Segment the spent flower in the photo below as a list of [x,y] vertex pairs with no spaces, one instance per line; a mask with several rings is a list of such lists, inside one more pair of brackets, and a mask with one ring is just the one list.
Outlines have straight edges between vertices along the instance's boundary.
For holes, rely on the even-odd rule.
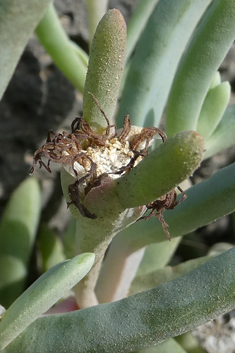
[[[95,96],[91,93],[96,104],[103,115],[107,123],[106,131],[102,134],[96,133],[82,117],[74,119],[71,125],[71,133],[63,131],[62,133],[55,133],[51,130],[49,131],[46,143],[35,152],[33,160],[33,165],[30,171],[31,175],[34,171],[38,162],[40,167],[44,166],[48,172],[51,172],[50,166],[50,162],[60,163],[70,175],[74,177],[75,181],[68,186],[68,192],[71,200],[67,206],[73,205],[77,208],[83,216],[93,219],[97,218],[96,214],[90,212],[83,203],[84,198],[89,192],[93,188],[101,185],[101,181],[105,178],[115,179],[124,175],[133,168],[144,158],[148,155],[148,148],[153,142],[156,137],[161,138],[164,143],[166,136],[160,128],[152,127],[144,127],[132,126],[129,115],[124,116],[123,128],[118,131],[116,125],[111,125],[105,113],[100,106]],[[175,188],[158,199],[146,205],[146,209],[152,210],[148,216],[139,218],[146,220],[153,216],[157,216],[162,225],[167,237],[170,238],[166,223],[163,218],[162,214],[165,209],[172,209],[185,199],[186,195],[180,187],[177,187],[184,196],[178,201],[176,200],[177,194]],[[46,165],[41,158],[45,156],[48,160]]]

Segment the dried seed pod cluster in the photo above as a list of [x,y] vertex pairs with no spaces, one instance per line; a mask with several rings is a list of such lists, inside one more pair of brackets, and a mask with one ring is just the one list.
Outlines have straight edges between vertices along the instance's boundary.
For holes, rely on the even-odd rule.
[[[103,177],[117,178],[125,174],[137,165],[148,153],[148,148],[154,136],[159,135],[163,142],[166,140],[165,134],[159,129],[155,127],[147,128],[143,128],[132,126],[128,114],[124,119],[123,128],[119,135],[115,125],[110,125],[108,118],[97,102],[96,98],[92,95],[96,103],[107,122],[107,127],[104,133],[101,135],[92,130],[88,123],[81,118],[75,118],[71,126],[71,133],[66,132],[56,133],[49,131],[46,143],[35,152],[33,160],[33,165],[30,171],[31,175],[34,171],[37,164],[46,168],[47,172],[51,172],[50,166],[50,162],[60,163],[75,179],[75,183],[68,185],[68,190],[71,201],[68,204],[68,206],[72,204],[79,209],[80,213],[85,217],[93,219],[98,217],[89,211],[82,202],[86,194],[94,187],[99,186]],[[172,209],[187,196],[183,192],[178,186],[178,188],[183,194],[181,201],[176,201],[176,193],[175,189],[153,202],[146,205],[147,209],[152,209],[151,213],[147,216],[139,219],[147,219],[156,215],[162,225],[165,232],[170,240],[169,232],[167,230],[167,225],[164,220],[162,214],[165,209]],[[42,161],[43,156],[48,159],[47,165]]]

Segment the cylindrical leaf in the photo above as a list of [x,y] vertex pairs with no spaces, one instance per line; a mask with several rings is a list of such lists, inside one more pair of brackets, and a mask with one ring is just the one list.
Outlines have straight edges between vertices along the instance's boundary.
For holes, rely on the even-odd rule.
[[53,305],[68,291],[79,281],[84,277],[91,268],[94,262],[95,254],[86,253],[75,257],[71,260],[58,264],[45,273],[24,292],[9,308],[4,314],[4,316],[0,324],[0,350],[4,348],[29,325]]
[[107,12],[101,20],[95,33],[92,43],[88,70],[84,89],[83,112],[83,117],[90,125],[94,129],[99,133],[102,133],[107,126],[107,122],[97,106],[90,92],[96,97],[100,106],[110,120],[112,119],[116,105],[123,68],[125,60],[126,34],[126,26],[124,18],[118,10],[112,9]]
[[108,5],[108,0],[98,0],[100,1],[94,0],[85,0],[87,6],[88,18],[89,27],[90,43],[91,43],[93,37],[98,24],[101,18],[105,13],[107,11]]
[[173,339],[168,339],[168,340],[155,346],[148,347],[148,348],[137,351],[135,353],[175,353],[188,353],[181,347],[182,346]]
[[197,123],[201,108],[215,73],[230,47],[235,37],[235,0],[215,0],[212,4],[203,18],[195,33],[191,43],[181,62],[175,78],[168,102],[166,122],[166,128],[168,137],[182,130],[196,130]]
[[116,190],[122,204],[126,207],[133,207],[146,204],[165,194],[175,187],[192,174],[194,170],[198,167],[202,159],[204,147],[204,143],[202,138],[198,133],[191,131],[183,131],[169,139],[152,152],[135,168],[123,177],[116,181],[117,185]]
[[0,45],[1,49],[0,62],[0,74],[1,78],[0,85],[0,100],[9,82],[21,55],[26,45],[36,26],[42,17],[48,6],[51,2],[51,0],[27,0],[23,1],[9,0],[7,1],[1,2],[0,9]]
[[3,353],[30,353],[34,351],[38,353],[50,352],[64,353],[65,351],[71,353],[83,353],[99,351],[103,353],[126,353],[148,347],[172,337],[179,335],[221,315],[235,307],[235,250],[234,248],[216,257],[192,271],[174,280],[152,289],[129,297],[116,302],[92,307],[67,314],[57,315],[39,318],[22,333]]
[[137,276],[142,275],[144,275],[155,270],[159,268],[162,268],[166,266],[172,257],[176,250],[181,240],[181,236],[173,239],[171,239],[170,243],[168,240],[158,243],[154,243],[146,247],[144,255],[137,272]]
[[230,97],[231,88],[229,82],[223,82],[223,83],[210,90],[203,104],[200,114],[197,126],[197,131],[202,135],[204,139],[207,139],[213,132],[219,123],[228,104]]
[[235,105],[230,105],[226,110],[219,124],[213,133],[208,139],[206,142],[206,150],[204,155],[204,159],[208,158],[217,153],[225,149],[234,145],[235,127]]
[[51,55],[53,61],[63,73],[71,82],[76,88],[82,92],[84,87],[86,71],[87,69],[83,61],[76,52],[73,45],[70,44],[70,40],[62,26],[60,22],[57,14],[52,3],[48,8],[42,20],[36,29],[36,33],[41,43],[45,48],[47,52]]
[[64,255],[62,241],[58,238],[56,236],[52,230],[46,225],[42,225],[40,228],[39,235],[39,239],[38,246],[40,251],[42,266],[42,271],[45,272],[56,264],[66,260],[65,253]]
[[[173,210],[166,211],[164,214],[164,219],[169,226],[169,230],[171,237],[175,237],[187,234],[200,227],[204,226],[225,215],[235,211],[235,177],[235,163],[225,168],[224,168],[216,173],[211,178],[193,186],[186,191],[187,199],[179,205]],[[122,231],[122,237],[126,239],[127,245],[133,252],[145,246],[152,243],[164,241],[166,236],[159,221],[153,218],[146,221],[148,222],[143,221],[132,225],[132,231],[126,230]]]
[[[171,266],[167,266],[163,268],[160,268],[144,274],[138,275],[133,280],[129,291],[129,295],[132,295],[142,291],[147,290],[162,284],[168,282],[185,274],[189,272],[203,264],[208,261],[213,257],[211,256],[205,256],[198,258],[194,259],[181,263],[178,265],[173,267]],[[155,254],[156,258],[159,254]],[[160,245],[161,243],[157,243]]]
[[1,219],[0,228],[0,300],[1,304],[7,307],[22,293],[27,275],[28,269],[27,270],[29,260],[34,242],[39,220],[41,207],[41,193],[38,181],[34,178],[27,178],[12,194]]
[[142,31],[143,31],[145,26],[149,19],[149,18],[153,11],[159,0],[140,0],[137,4],[136,8],[130,19],[128,23],[127,30],[127,41],[126,56],[126,60],[128,60],[131,55],[138,40]]
[[211,0],[196,1],[194,0],[161,0],[154,9],[141,36],[132,59],[131,58],[125,85],[123,90],[117,119],[118,127],[122,125],[123,118],[126,114],[130,114],[130,118],[133,124],[140,126],[157,126],[163,112],[173,79],[181,57],[184,51],[188,41],[194,30],[197,23]]

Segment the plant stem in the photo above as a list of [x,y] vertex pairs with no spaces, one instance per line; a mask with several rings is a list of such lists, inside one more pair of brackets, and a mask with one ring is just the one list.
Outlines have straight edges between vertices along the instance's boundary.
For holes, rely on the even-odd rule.
[[[128,293],[130,286],[143,259],[146,248],[141,248],[136,251],[133,251],[131,242],[127,242],[127,233],[131,231],[131,227],[116,235],[110,246],[101,270],[96,287],[96,294],[100,303],[111,302],[124,298]],[[154,249],[156,258],[160,258],[158,267],[164,266],[169,260],[173,252],[178,245],[180,238],[174,238],[171,242],[167,241],[156,244],[154,244],[159,246],[159,250],[166,256],[162,262],[161,260],[163,255],[158,253],[158,249]],[[156,263],[154,269],[157,269]]]
[[[96,208],[97,219],[93,220],[82,216],[74,205],[70,205],[70,210],[75,218],[77,219],[76,232],[75,254],[81,254],[85,252],[91,252],[95,253],[96,257],[94,266],[88,274],[75,288],[76,299],[80,308],[91,306],[97,304],[94,294],[94,290],[96,283],[101,263],[108,246],[115,234],[116,234],[133,222],[142,215],[143,207],[138,207],[132,210],[123,210],[123,208],[118,201],[115,202],[115,197],[111,197],[112,203],[105,202],[108,206],[104,209],[100,208],[101,212]],[[70,201],[68,193],[68,185],[74,182],[74,178],[63,169],[62,170],[61,175],[63,192],[68,202]],[[103,193],[104,185],[101,185],[100,190],[97,186],[94,190]],[[109,181],[105,187],[108,188],[113,183]]]
[[[77,223],[76,238],[77,242],[76,247],[76,253],[78,254],[83,253],[88,251],[84,249],[91,249],[96,255],[95,265],[83,280],[78,283],[74,288],[75,292],[76,299],[80,308],[91,306],[97,304],[95,297],[94,291],[100,268],[104,255],[111,241],[116,234],[120,229],[115,227],[115,221],[113,217],[107,221],[107,217],[105,217],[106,221],[100,220],[91,220],[86,218],[82,217]],[[135,221],[138,216],[136,215],[132,220],[132,222]],[[125,228],[125,223],[123,223],[122,227]]]
[[[93,219],[87,218],[82,216],[77,208],[73,204],[69,207],[73,215],[78,221],[77,225],[76,246],[76,254],[87,252],[91,252],[96,254],[96,262],[94,267],[85,278],[83,282],[79,283],[76,291],[78,303],[80,307],[85,307],[94,302],[94,290],[101,262],[105,252],[114,235],[134,222],[141,216],[144,210],[144,205],[165,194],[178,185],[191,174],[198,166],[202,158],[204,148],[204,144],[203,140],[199,134],[195,132],[184,131],[169,139],[158,148],[149,154],[138,166],[122,177],[116,179],[112,179],[108,177],[102,179],[100,185],[92,188],[84,198],[83,203],[92,213],[96,214],[97,218]],[[71,201],[68,192],[68,185],[74,183],[74,177],[67,173],[63,167],[61,176],[63,192],[68,202]]]
[[113,240],[111,244],[107,254],[103,265],[101,271],[96,287],[96,293],[99,303],[103,303],[115,301],[124,298],[127,294],[131,283],[134,278],[144,254],[145,248],[140,249],[134,253],[129,249],[124,239],[120,238],[118,234]]

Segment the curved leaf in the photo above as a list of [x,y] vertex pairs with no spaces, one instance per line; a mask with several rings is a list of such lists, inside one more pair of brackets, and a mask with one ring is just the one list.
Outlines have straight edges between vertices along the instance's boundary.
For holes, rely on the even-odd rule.
[[144,255],[137,272],[136,276],[144,275],[148,274],[148,273],[163,267],[165,267],[170,260],[179,244],[182,238],[178,237],[173,239],[172,239],[170,243],[168,240],[158,243],[155,243],[151,244],[146,247]]
[[41,315],[44,313],[53,305],[68,291],[79,281],[84,277],[91,268],[94,262],[94,254],[86,253],[75,257],[71,260],[58,264],[45,273],[24,292],[9,308],[4,314],[1,322],[0,323],[0,350],[4,348],[15,338],[29,325]]
[[207,139],[213,132],[219,123],[229,102],[231,89],[229,82],[224,82],[209,91],[208,95],[206,97],[202,107],[198,121],[197,127],[197,131],[202,135],[204,139]]
[[174,339],[168,339],[168,340],[162,343],[157,345],[158,346],[154,346],[135,352],[136,353],[176,353],[188,353],[179,345],[181,344],[177,343]]
[[138,206],[146,204],[165,194],[171,190],[192,174],[195,169],[200,165],[202,158],[204,147],[204,142],[202,138],[198,133],[191,131],[184,131],[175,135],[162,144],[145,158],[134,168],[127,174],[116,181],[116,192],[121,202],[126,208]]
[[41,259],[42,271],[45,272],[52,267],[57,264],[65,260],[66,260],[62,243],[61,241],[48,226],[44,224],[40,227],[39,232],[38,241],[38,245],[41,257]]
[[7,307],[22,293],[27,275],[28,271],[28,263],[34,242],[39,220],[41,208],[41,193],[39,184],[36,178],[28,178],[23,182],[21,183],[11,196],[2,217],[0,225],[0,303]]
[[163,268],[160,268],[156,270],[153,269],[153,271],[146,274],[141,274],[136,276],[131,284],[129,295],[132,295],[154,287],[166,282],[168,282],[185,274],[191,271],[199,266],[203,264],[212,258],[212,256],[206,256],[204,257],[198,258],[184,262],[176,266],[167,266]]
[[235,133],[235,105],[230,105],[226,110],[223,116],[221,121],[213,133],[205,142],[205,146],[206,150],[204,155],[204,159],[206,159],[219,152],[234,145],[235,143],[234,139]]
[[[157,268],[164,267],[168,262],[178,245],[180,238],[173,238],[170,243],[169,240],[160,243],[152,244],[134,253],[126,240],[121,234],[117,234],[110,245],[108,251],[102,264],[95,290],[96,296],[100,303],[104,303],[121,299],[127,295],[131,284],[135,276],[145,275]],[[127,231],[131,231],[131,227],[128,227]]]
[[153,11],[159,0],[140,0],[137,4],[136,8],[130,19],[128,23],[127,30],[127,40],[126,57],[126,61],[129,59],[140,36],[140,35],[149,19],[149,18]]
[[190,129],[196,130],[197,123],[200,112],[209,87],[216,71],[229,49],[235,37],[235,0],[214,0],[201,21],[185,54],[181,62],[175,77],[168,102],[166,121],[166,130],[169,137],[177,132]]
[[117,119],[117,123],[118,127],[122,126],[123,118],[126,114],[130,114],[130,118],[133,124],[139,126],[157,126],[162,114],[179,61],[190,37],[197,23],[211,0],[196,1],[194,0],[160,0],[149,19],[138,43],[133,57],[131,61],[121,99]]
[[51,0],[27,0],[21,1],[10,0],[6,1],[2,1],[0,5],[0,45],[1,49],[0,64],[0,100],[10,80],[19,59],[26,45],[36,26],[42,17],[48,6],[51,2]]
[[80,58],[79,54],[77,53],[78,49],[74,50],[75,44],[71,44],[71,42],[60,22],[57,14],[52,3],[48,8],[43,18],[39,24],[36,29],[36,33],[41,43],[52,58],[54,62],[63,73],[71,82],[77,89],[83,92],[87,68],[84,64],[84,60]]
[[[164,218],[169,226],[169,230],[171,237],[178,237],[189,233],[196,229],[212,222],[225,215],[235,211],[235,163],[215,173],[210,179],[209,179],[191,187],[186,191],[187,199],[175,208],[164,213]],[[132,231],[124,229],[120,235],[126,240],[126,246],[134,252],[143,247],[149,244],[164,241],[166,236],[159,221],[153,218],[146,222],[144,221],[139,222],[132,225]]]
[[231,249],[185,275],[155,288],[112,303],[100,305],[69,313],[39,318],[5,349],[2,353],[30,353],[34,351],[38,353],[51,352],[63,353],[67,352],[72,353],[99,352],[106,353],[126,353],[148,347],[190,330],[234,308],[235,304],[235,249]]

